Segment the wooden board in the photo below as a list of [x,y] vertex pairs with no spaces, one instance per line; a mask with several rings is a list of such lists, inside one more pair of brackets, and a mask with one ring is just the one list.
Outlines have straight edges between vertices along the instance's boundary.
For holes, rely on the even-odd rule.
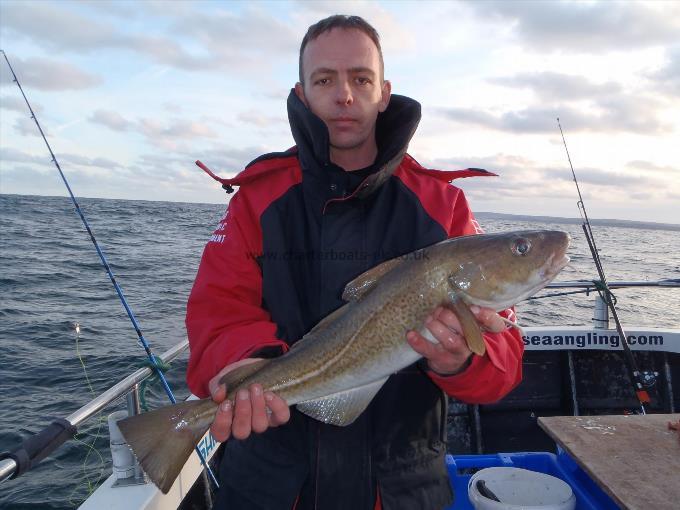
[[680,509],[680,441],[678,432],[668,429],[668,421],[678,422],[680,414],[658,414],[642,416],[618,416],[542,417],[538,419],[539,424],[591,477],[620,507],[631,510],[666,509]]

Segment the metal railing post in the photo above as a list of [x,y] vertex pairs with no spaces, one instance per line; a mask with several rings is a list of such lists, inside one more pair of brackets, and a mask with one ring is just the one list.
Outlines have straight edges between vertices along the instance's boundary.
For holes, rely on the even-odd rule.
[[140,386],[138,383],[132,387],[130,392],[126,396],[127,408],[128,416],[133,416],[141,414]]

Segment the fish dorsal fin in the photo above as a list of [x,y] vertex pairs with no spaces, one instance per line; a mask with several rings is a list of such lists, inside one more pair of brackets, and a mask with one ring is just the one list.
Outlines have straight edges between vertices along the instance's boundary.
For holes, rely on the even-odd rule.
[[377,265],[361,274],[349,282],[346,286],[342,295],[342,299],[346,301],[357,301],[371,290],[384,275],[400,264],[404,260],[401,258],[394,258]]
[[228,372],[220,379],[220,384],[226,385],[227,389],[235,388],[239,385],[249,376],[253,374],[269,363],[271,359],[261,359],[248,364],[243,365]]
[[376,394],[387,380],[387,378],[382,379],[367,385],[334,394],[318,399],[297,403],[298,410],[307,415],[322,422],[339,426],[345,426],[353,423],[356,419],[366,408]]
[[486,346],[480,326],[476,318],[462,298],[456,294],[452,293],[450,302],[445,305],[452,310],[457,317],[461,325],[462,330],[462,334],[466,341],[470,350],[474,353],[480,356],[484,355],[486,351]]
[[[307,333],[303,339],[309,335],[318,333],[326,328],[328,325],[337,320],[345,314],[349,308],[349,304],[345,304],[332,312],[322,319]],[[297,346],[301,342],[298,342],[293,345],[293,347]]]

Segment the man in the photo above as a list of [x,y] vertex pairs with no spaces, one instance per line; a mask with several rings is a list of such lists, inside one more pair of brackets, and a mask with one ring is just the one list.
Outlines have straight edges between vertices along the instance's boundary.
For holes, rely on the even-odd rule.
[[[300,80],[288,98],[289,119],[296,147],[286,152],[260,156],[234,179],[222,180],[226,186],[239,185],[225,216],[205,250],[188,306],[186,322],[192,349],[187,379],[194,394],[210,395],[221,404],[211,430],[219,441],[227,440],[220,470],[220,488],[216,508],[243,509],[301,509],[444,508],[452,499],[444,461],[446,434],[446,393],[467,402],[493,402],[508,393],[521,379],[522,343],[516,331],[506,329],[500,316],[487,308],[472,310],[486,330],[487,355],[480,357],[470,353],[455,314],[447,309],[433,310],[425,325],[439,343],[434,345],[413,330],[405,338],[426,361],[393,374],[363,414],[349,427],[326,425],[288,408],[284,401],[255,384],[238,394],[234,404],[224,400],[226,390],[217,383],[225,372],[260,358],[281,355],[326,315],[342,305],[341,294],[347,282],[378,263],[450,237],[477,233],[476,225],[462,192],[448,183],[457,173],[426,170],[405,152],[420,118],[420,104],[408,98],[391,94],[391,83],[385,80],[378,33],[360,17],[332,16],[310,27],[300,48]],[[463,175],[485,175],[484,171],[465,171]]]

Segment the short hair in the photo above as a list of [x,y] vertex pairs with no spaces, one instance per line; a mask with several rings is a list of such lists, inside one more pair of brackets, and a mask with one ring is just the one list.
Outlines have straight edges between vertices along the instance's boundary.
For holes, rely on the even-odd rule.
[[384,79],[384,63],[382,51],[380,43],[380,37],[376,29],[360,16],[336,15],[332,15],[310,26],[301,43],[299,54],[299,79],[300,83],[304,84],[303,68],[303,53],[308,43],[318,37],[322,34],[336,28],[345,29],[356,29],[366,34],[372,40],[376,47],[379,55],[381,79]]

